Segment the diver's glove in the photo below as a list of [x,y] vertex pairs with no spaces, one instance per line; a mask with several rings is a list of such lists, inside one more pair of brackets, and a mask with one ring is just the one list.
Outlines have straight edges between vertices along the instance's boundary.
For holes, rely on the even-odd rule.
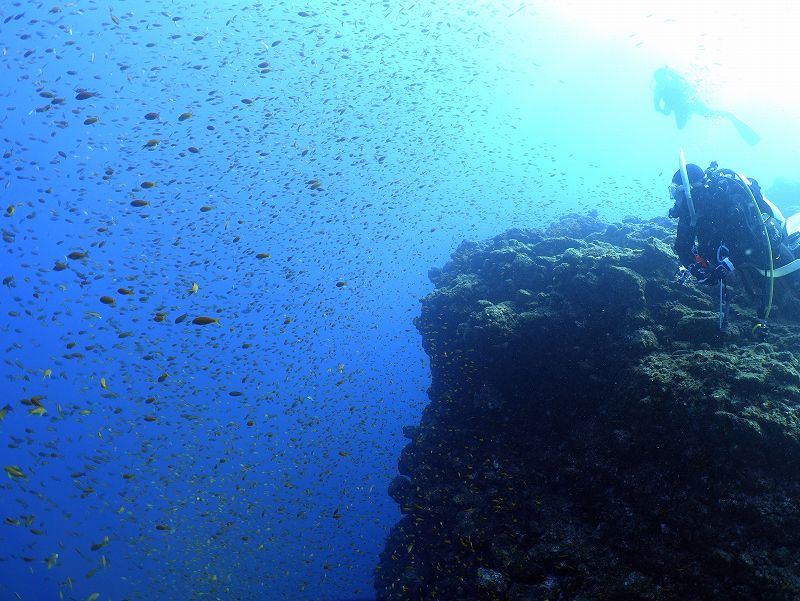
[[691,270],[696,279],[699,284],[703,284],[711,286],[716,285],[728,275],[734,271],[733,263],[728,258],[724,258],[714,269],[704,269],[698,265],[694,265]]

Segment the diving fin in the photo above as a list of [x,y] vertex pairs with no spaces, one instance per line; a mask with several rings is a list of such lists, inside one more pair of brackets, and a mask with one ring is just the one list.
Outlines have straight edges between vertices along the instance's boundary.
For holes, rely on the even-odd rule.
[[739,134],[745,141],[748,145],[753,146],[757,144],[760,140],[760,136],[751,128],[733,115],[729,113],[723,113],[730,121],[736,129]]

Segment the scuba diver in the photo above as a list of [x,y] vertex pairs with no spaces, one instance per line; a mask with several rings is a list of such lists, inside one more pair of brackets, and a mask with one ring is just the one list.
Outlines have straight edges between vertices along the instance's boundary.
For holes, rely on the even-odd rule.
[[667,67],[661,67],[654,72],[652,85],[654,109],[665,115],[674,114],[677,129],[683,129],[692,114],[705,117],[723,117],[729,120],[746,143],[752,146],[759,142],[760,137],[755,131],[729,112],[712,109],[699,100],[693,87],[677,72]]
[[762,288],[759,322],[753,327],[753,333],[764,333],[773,302],[775,280],[800,270],[800,259],[795,260],[795,254],[800,255],[800,213],[785,219],[778,208],[763,195],[758,182],[729,169],[721,168],[713,161],[706,171],[694,164],[686,164],[681,150],[679,170],[674,174],[669,190],[674,205],[669,212],[670,218],[678,219],[677,233],[674,247],[680,262],[677,278],[685,283],[691,274],[699,284],[718,286],[720,303],[719,316],[720,330],[727,329],[729,304],[727,279],[735,270],[745,290],[751,296],[756,296],[755,289]]

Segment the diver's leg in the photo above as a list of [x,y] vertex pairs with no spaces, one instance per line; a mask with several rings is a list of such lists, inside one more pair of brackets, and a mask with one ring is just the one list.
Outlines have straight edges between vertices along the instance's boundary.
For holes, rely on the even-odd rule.
[[682,129],[686,126],[690,113],[685,105],[677,105],[674,109],[674,113],[676,125],[678,129]]
[[[776,278],[776,281],[781,281],[782,286],[792,291],[791,292],[794,296],[800,298],[800,271],[796,271],[780,278]],[[778,257],[776,261],[775,268],[780,267],[788,264],[795,260],[796,254],[785,244],[781,244]]]
[[690,104],[691,112],[699,116],[708,117],[715,117],[724,114],[720,111],[716,110],[709,107],[703,103],[698,101],[695,101]]
[[754,287],[752,268],[743,267],[735,271],[748,297],[752,299],[756,297],[755,286]]
[[727,112],[720,112],[719,114],[729,120],[743,139],[744,139],[747,144],[752,146],[756,144],[760,141],[760,136],[751,128],[732,114]]

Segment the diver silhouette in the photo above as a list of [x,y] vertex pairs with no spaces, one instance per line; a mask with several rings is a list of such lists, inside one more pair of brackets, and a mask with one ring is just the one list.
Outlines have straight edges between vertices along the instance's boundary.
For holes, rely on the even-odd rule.
[[713,109],[698,99],[696,92],[686,79],[675,71],[667,67],[663,67],[656,70],[653,76],[653,98],[654,108],[659,112],[665,115],[674,114],[677,129],[683,129],[692,114],[704,117],[722,117],[730,121],[744,141],[751,146],[756,144],[760,141],[760,137],[755,131],[729,112]]

